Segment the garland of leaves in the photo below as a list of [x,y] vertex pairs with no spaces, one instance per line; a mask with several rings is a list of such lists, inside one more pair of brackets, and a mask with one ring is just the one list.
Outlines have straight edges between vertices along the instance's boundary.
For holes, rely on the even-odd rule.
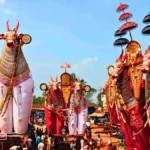
[[[4,97],[4,99],[3,99],[1,104],[0,107],[0,112],[1,110],[0,114],[1,114],[3,109],[6,102],[7,101],[7,103],[4,111],[2,115],[0,116],[3,117],[6,112],[6,111],[8,107],[9,102],[11,97],[13,97],[13,89],[15,77],[18,65],[20,55],[21,49],[21,45],[18,43],[17,47],[16,52],[14,63],[13,72],[12,71],[12,76],[9,87],[8,88],[7,92]],[[8,101],[6,100],[8,99]]]

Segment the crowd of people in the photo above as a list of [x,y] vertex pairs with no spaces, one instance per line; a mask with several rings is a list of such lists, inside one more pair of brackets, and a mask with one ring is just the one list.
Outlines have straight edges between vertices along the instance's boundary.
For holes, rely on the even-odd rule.
[[[67,136],[69,134],[66,126],[65,125],[62,129],[62,135],[59,137],[54,137],[52,133],[48,134],[46,129],[44,132],[43,130],[38,128],[37,127],[36,131],[34,127],[30,127],[26,135],[25,136],[23,144],[19,146],[15,143],[14,144],[10,149],[11,150],[52,150],[99,150],[103,147],[105,146],[102,138],[100,134],[99,133],[96,139],[92,137],[92,135],[91,128],[89,127],[86,128],[85,134],[81,137],[75,136],[77,137],[71,137],[74,138],[70,141],[68,141]],[[108,150],[117,150],[116,146],[113,146],[110,134],[108,134]],[[122,139],[119,146],[122,148],[124,148],[125,147],[123,139]]]

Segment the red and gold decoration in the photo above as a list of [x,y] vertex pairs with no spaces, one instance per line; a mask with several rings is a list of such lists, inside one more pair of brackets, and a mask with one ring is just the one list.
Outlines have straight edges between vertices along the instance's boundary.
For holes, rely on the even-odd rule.
[[119,121],[116,109],[116,103],[115,105],[116,97],[116,81],[112,79],[112,75],[114,68],[114,66],[110,65],[107,68],[109,77],[106,83],[105,84],[104,88],[104,92],[106,95],[106,102],[109,114],[110,122],[111,126],[112,124],[119,125]]
[[141,51],[141,47],[139,43],[135,41],[131,41],[127,46],[126,50],[127,58],[126,65],[129,66],[129,73],[131,81],[132,86],[134,93],[134,97],[138,100],[140,97],[141,83],[142,79],[142,75],[143,75],[141,71],[142,63],[142,59],[143,57]]
[[66,68],[71,68],[71,66],[69,64],[65,63],[61,65],[60,68],[65,68],[65,73],[61,74],[61,88],[65,102],[65,107],[67,107],[69,100],[71,92],[71,75],[70,74],[66,72]]
[[[132,21],[128,22],[128,19],[132,17],[133,15],[129,12],[126,13],[125,10],[130,6],[126,4],[120,4],[116,11],[119,12],[123,11],[123,14],[119,17],[119,21],[123,21],[126,20],[126,23],[121,26],[118,31],[115,32],[115,36],[119,36],[120,35],[120,39],[119,40],[117,39],[114,43],[115,46],[121,45],[126,43],[127,45],[125,54],[123,57],[123,66],[121,67],[116,67],[117,63],[115,64],[114,71],[114,76],[116,73],[116,81],[114,82],[116,85],[115,94],[118,112],[116,113],[119,115],[120,127],[124,137],[125,143],[127,149],[149,149],[150,147],[149,141],[150,135],[150,129],[148,125],[148,123],[149,119],[147,115],[147,111],[148,105],[145,105],[146,101],[145,94],[145,88],[144,81],[142,78],[143,74],[141,70],[143,61],[143,55],[142,57],[141,47],[139,43],[135,41],[133,41],[132,36],[130,31],[138,26],[137,23],[133,22]],[[104,87],[107,97],[109,97],[113,96],[113,91],[115,90],[108,90],[109,86],[114,86],[113,82],[110,82],[110,78],[109,78]],[[122,34],[123,36],[127,31],[129,31],[131,41],[127,43],[125,39],[121,38]],[[149,26],[148,26],[143,29],[143,34],[148,34],[149,30]],[[150,17],[149,15],[144,18],[143,22],[150,22]],[[110,108],[112,107],[111,103],[110,103],[107,98],[107,103]],[[111,95],[110,93],[109,91],[111,91]],[[111,113],[110,110],[109,113]]]
[[70,74],[65,72],[66,73],[61,74],[61,88],[63,95],[66,107],[67,107],[69,100],[71,92],[71,75]]

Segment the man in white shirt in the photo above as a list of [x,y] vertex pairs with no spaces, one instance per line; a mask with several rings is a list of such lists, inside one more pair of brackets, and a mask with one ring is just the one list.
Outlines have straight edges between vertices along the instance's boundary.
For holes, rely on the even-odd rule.
[[81,146],[81,150],[84,150],[84,138],[82,136],[81,142],[80,140]]
[[30,136],[27,141],[27,144],[28,150],[32,150],[32,141],[33,141]]
[[110,134],[108,134],[108,145],[112,144],[112,140],[111,139]]
[[28,150],[27,146],[25,145],[23,145],[23,150]]
[[38,146],[38,150],[45,150],[45,146],[43,142],[44,141],[40,142]]
[[74,140],[73,140],[70,145],[71,150],[75,150],[75,148],[76,144]]
[[20,148],[20,146],[17,146],[16,145],[12,146],[9,150],[19,150]]

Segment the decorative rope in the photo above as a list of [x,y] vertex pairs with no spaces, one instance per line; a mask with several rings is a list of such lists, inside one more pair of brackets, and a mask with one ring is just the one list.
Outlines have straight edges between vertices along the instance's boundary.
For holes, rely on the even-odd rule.
[[[115,112],[114,114],[112,108],[116,107],[115,101],[116,99],[116,87],[113,87],[112,91],[113,89],[113,93],[112,93],[111,92],[111,87],[112,89],[111,85],[109,85],[106,90],[107,92],[108,99],[107,100],[108,110],[110,114],[110,118],[108,114],[108,118],[110,121],[110,126],[112,126],[113,121],[115,117]],[[111,96],[111,94],[114,94],[113,95],[112,99],[113,98],[112,102],[113,100],[113,104],[112,105],[109,101],[111,100],[109,100]],[[112,84],[112,82],[108,83],[111,84]],[[113,86],[116,86],[114,83]],[[116,108],[115,109],[116,111]]]
[[[133,134],[133,136],[137,135],[143,131],[143,130],[147,125],[149,123],[150,117],[148,118],[147,119],[145,123],[141,129],[135,133],[134,132],[130,127],[130,126],[126,120],[125,119],[123,113],[120,112],[121,116],[122,119],[124,123],[126,123],[130,130]],[[131,117],[133,117],[135,115],[140,114],[143,110],[147,110],[146,106],[145,108],[144,106],[143,109],[139,111],[140,112],[133,114],[134,113],[130,113]],[[118,95],[118,99],[119,99],[122,99],[123,101],[122,94],[120,94]],[[146,114],[146,112],[143,114],[141,120]],[[129,114],[129,110],[125,111]],[[125,103],[123,104],[127,107]],[[120,100],[119,101],[120,104]],[[120,98],[119,96],[120,95]]]
[[[16,73],[18,66],[19,59],[21,50],[21,47],[19,43],[17,46],[16,54],[14,62],[13,72],[12,73],[12,77],[10,81],[10,84],[8,88],[7,93],[6,93],[2,102],[0,106],[0,112],[1,110],[0,114],[1,114],[3,109],[6,102],[7,101],[7,103],[4,111],[2,115],[0,116],[3,117],[6,112],[6,110],[7,110],[10,99],[12,97],[13,93],[13,89],[14,81],[16,74]],[[8,101],[6,100],[8,99]]]
[[130,130],[133,134],[133,136],[137,135],[142,132],[144,128],[148,125],[150,118],[148,117],[145,123],[141,129],[135,133],[134,132],[130,127],[130,126],[125,119],[123,114],[121,112],[121,117],[124,123],[126,123]]

